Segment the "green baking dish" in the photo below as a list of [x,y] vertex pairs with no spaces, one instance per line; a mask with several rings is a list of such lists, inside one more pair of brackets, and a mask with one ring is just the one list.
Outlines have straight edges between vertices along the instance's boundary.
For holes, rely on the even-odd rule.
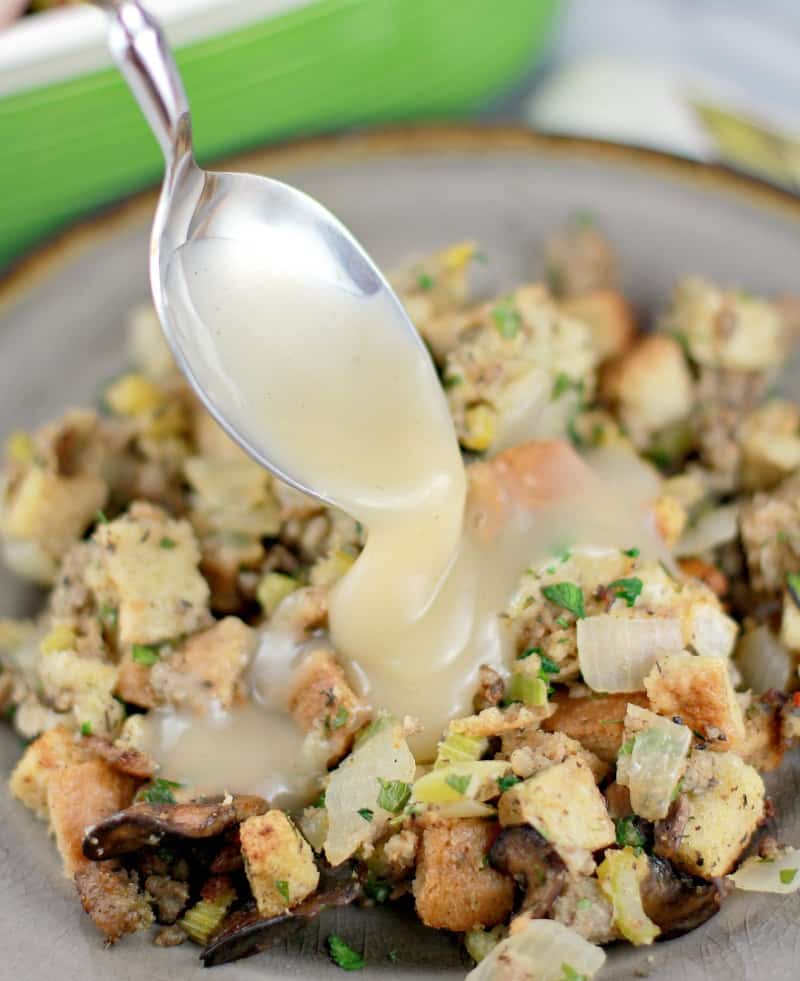
[[[371,122],[461,115],[503,89],[536,57],[547,37],[559,0],[385,0],[182,0],[161,0],[165,8],[178,6],[195,39],[182,45],[180,30],[164,17],[193,109],[196,146],[201,162],[246,146],[294,135]],[[83,63],[110,63],[102,49],[100,11],[72,8],[28,18],[0,40],[0,182],[6,190],[0,202],[0,268],[9,264],[35,242],[75,217],[158,180],[162,166],[159,151],[124,83],[112,67],[76,73],[74,52],[63,54],[64,67],[47,63],[42,46],[59,30],[63,49],[65,32],[75,32],[78,15],[94,31],[91,56],[83,56]],[[27,65],[14,42],[15,30],[34,52],[35,72]],[[216,25],[214,35],[196,39],[200,23]],[[219,25],[244,19],[249,20],[219,34]],[[42,40],[30,41],[32,31],[40,32]],[[192,18],[192,3],[202,9]],[[150,7],[161,16],[158,1]]]

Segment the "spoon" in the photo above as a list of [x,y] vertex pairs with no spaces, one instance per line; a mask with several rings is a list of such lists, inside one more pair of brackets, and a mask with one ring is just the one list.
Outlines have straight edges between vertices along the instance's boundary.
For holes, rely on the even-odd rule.
[[[306,285],[310,294],[319,286],[326,287],[326,311],[341,299],[340,324],[354,298],[368,302],[384,316],[369,324],[370,331],[394,331],[389,350],[397,349],[399,336],[412,343],[405,346],[404,372],[408,367],[426,381],[436,378],[430,356],[394,292],[370,257],[344,225],[317,201],[297,189],[276,180],[250,174],[203,171],[194,160],[189,105],[176,66],[158,22],[135,0],[92,0],[110,15],[110,49],[161,147],[167,166],[151,233],[149,278],[156,311],[174,356],[201,401],[232,438],[255,459],[289,485],[328,504],[343,505],[342,496],[323,482],[311,487],[296,453],[284,453],[277,463],[258,430],[242,425],[247,413],[234,377],[226,377],[220,360],[219,341],[209,339],[213,329],[200,327],[191,277],[176,275],[176,263],[186,245],[223,240],[251,250],[265,270],[278,265],[287,279]],[[220,276],[220,295],[232,288],[224,273],[210,262],[203,276]],[[337,413],[332,397],[321,413]],[[267,333],[263,345],[264,358],[272,354]],[[319,411],[309,419],[309,426],[317,425]],[[277,405],[277,411],[289,412],[289,405]],[[439,407],[446,414],[443,398]]]

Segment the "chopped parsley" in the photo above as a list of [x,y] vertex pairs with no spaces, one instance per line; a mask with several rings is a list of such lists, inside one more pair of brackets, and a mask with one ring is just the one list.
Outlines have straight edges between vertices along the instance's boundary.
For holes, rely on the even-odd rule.
[[349,717],[349,711],[342,705],[340,705],[334,717],[328,720],[330,728],[334,730],[341,728],[345,725]]
[[526,649],[518,655],[517,659],[522,660],[526,659],[534,654],[541,655],[542,653],[542,649],[538,647],[531,647]]
[[388,952],[387,956],[390,962],[396,963],[398,959],[398,951],[395,949],[393,949]]
[[161,548],[166,550],[170,550],[175,548],[177,544],[174,539],[166,536],[161,538],[159,544]]
[[358,814],[367,822],[371,822],[374,816],[374,812],[370,809],[365,807],[358,810]]
[[637,558],[640,554],[640,549],[637,547],[633,547],[622,551],[622,554],[632,558]]
[[318,809],[326,808],[326,793],[324,789],[319,795],[317,799],[313,802],[311,806]]
[[365,883],[364,890],[368,897],[377,903],[385,903],[388,899],[391,892],[391,886],[387,881],[376,878],[370,875]]
[[90,721],[86,721],[81,724],[80,729],[81,736],[86,737],[92,735],[92,725]]
[[501,793],[505,792],[515,785],[520,782],[520,778],[512,774],[511,774],[498,778],[497,782]]
[[542,594],[551,602],[558,606],[571,612],[580,619],[585,617],[584,600],[582,589],[572,582],[565,581],[551,584],[542,587]]
[[634,736],[623,743],[620,747],[618,752],[618,756],[626,756],[632,754],[635,740]]
[[547,675],[559,674],[560,668],[558,664],[546,655],[540,653],[540,662],[539,677],[543,680],[547,680]]
[[615,820],[616,834],[616,842],[621,847],[629,846],[639,853],[643,850],[646,842],[644,836],[635,824],[633,818],[628,817]]
[[507,339],[513,339],[518,333],[521,326],[522,320],[520,313],[509,303],[500,303],[490,312],[495,325],[501,336]]
[[576,910],[587,910],[593,906],[592,900],[586,897],[583,897],[577,901],[576,906]]
[[791,884],[795,878],[798,872],[798,869],[794,868],[781,869],[779,873],[780,882],[785,885]]
[[562,978],[560,981],[588,981],[587,975],[578,972],[570,965],[566,963],[561,964]]
[[453,374],[451,375],[445,375],[442,380],[443,388],[448,389],[462,385],[464,381],[463,375]]
[[138,799],[154,804],[174,804],[177,802],[171,790],[181,788],[183,784],[162,778],[156,778],[151,785],[143,790],[137,795]]
[[412,789],[410,784],[399,780],[386,780],[378,778],[380,789],[377,800],[378,805],[385,810],[395,813],[399,813],[409,801]]
[[460,794],[463,795],[469,785],[471,777],[468,775],[463,775],[451,774],[445,778],[446,784]]
[[286,904],[288,905],[290,901],[289,883],[285,880],[275,880],[274,883],[275,888],[281,896]]
[[96,522],[99,524],[105,524],[109,523],[109,520],[105,513],[102,509],[98,509],[96,513]]
[[569,624],[565,617],[559,616],[555,621],[557,625],[563,629],[569,628]]
[[641,594],[643,586],[642,580],[636,577],[630,578],[622,578],[615,580],[609,584],[608,589],[613,590],[617,598],[624,599],[627,607],[633,607],[639,595]]
[[435,278],[428,273],[422,272],[417,276],[417,285],[419,289],[427,291],[433,289],[436,284]]
[[98,616],[102,623],[108,627],[113,628],[117,626],[118,618],[118,612],[116,608],[110,605],[104,605],[99,608]]
[[364,957],[355,951],[340,937],[336,934],[332,934],[327,937],[327,942],[331,958],[337,966],[346,971],[354,971],[363,969],[365,965]]
[[557,400],[562,395],[573,388],[575,384],[573,380],[564,372],[560,372],[557,376],[553,387],[551,396],[552,400]]
[[133,644],[131,654],[133,661],[144,666],[151,666],[157,663],[160,659],[158,647],[139,644]]

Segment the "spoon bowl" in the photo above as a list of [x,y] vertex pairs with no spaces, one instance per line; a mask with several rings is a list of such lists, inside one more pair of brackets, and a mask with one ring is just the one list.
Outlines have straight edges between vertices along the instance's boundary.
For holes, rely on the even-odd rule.
[[[150,240],[150,285],[156,310],[172,352],[199,398],[220,424],[244,450],[283,481],[328,504],[341,504],[334,491],[310,485],[296,469],[277,459],[255,431],[242,425],[245,410],[239,389],[228,378],[195,303],[198,285],[179,261],[189,245],[224,241],[253,256],[262,268],[307,286],[310,295],[322,287],[333,325],[340,300],[342,316],[357,298],[383,311],[383,322],[413,344],[413,360],[422,372],[434,372],[430,356],[394,292],[364,249],[334,215],[312,197],[280,181],[250,174],[203,171],[194,160],[189,105],[173,58],[157,21],[135,0],[94,0],[110,14],[109,47],[165,154],[166,170]],[[224,271],[209,265],[202,273],[225,294]]]

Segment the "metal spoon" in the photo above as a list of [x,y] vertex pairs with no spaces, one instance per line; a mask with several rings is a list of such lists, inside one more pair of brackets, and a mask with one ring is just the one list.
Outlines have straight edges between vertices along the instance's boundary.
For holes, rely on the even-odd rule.
[[395,325],[399,321],[430,364],[428,352],[381,272],[353,236],[327,209],[303,192],[276,180],[250,174],[205,172],[194,161],[189,105],[177,69],[158,22],[134,0],[91,0],[110,14],[110,50],[161,146],[166,162],[165,176],[151,234],[149,274],[155,308],[172,351],[199,398],[228,433],[256,460],[292,486],[327,503],[338,503],[270,460],[263,447],[244,435],[235,423],[234,393],[200,381],[209,378],[209,352],[202,347],[197,336],[186,329],[185,307],[192,299],[169,287],[168,271],[175,252],[187,243],[210,238],[252,242],[266,265],[274,255],[285,269],[287,253],[296,258],[296,274],[312,284],[315,277],[339,283],[352,295],[373,299],[381,294],[396,312]]

